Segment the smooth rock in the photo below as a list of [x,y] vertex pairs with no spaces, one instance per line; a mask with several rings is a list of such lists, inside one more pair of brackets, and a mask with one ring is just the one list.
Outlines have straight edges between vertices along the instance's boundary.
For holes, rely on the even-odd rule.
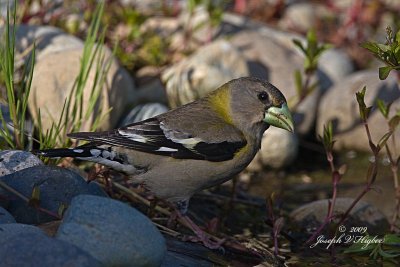
[[133,123],[142,121],[153,117],[166,112],[168,111],[168,109],[165,105],[158,103],[147,103],[149,104],[139,105],[137,106],[129,112],[129,113],[123,120],[120,124],[119,127],[120,127]]
[[179,15],[178,19],[180,26],[181,30],[174,33],[171,37],[171,48],[179,50],[187,50],[192,51],[196,50],[200,48],[201,50],[202,45],[206,44],[213,40],[220,31],[221,29],[221,25],[215,24],[213,25],[209,12],[207,12],[205,5],[199,5],[190,12],[186,5],[183,9]]
[[43,162],[37,157],[30,152],[15,150],[4,150],[0,152],[0,176],[7,175],[27,168],[39,165],[43,165]]
[[[107,195],[100,189],[94,189],[92,184],[90,187],[87,182],[79,175],[67,169],[53,166],[34,166],[11,174],[6,176],[0,177],[0,180],[29,199],[32,197],[33,188],[38,188],[40,194],[39,201],[39,205],[41,208],[51,212],[54,214],[58,214],[61,205],[68,206],[73,197],[80,194],[90,194],[103,196]],[[31,206],[10,192],[0,189],[0,194],[8,200],[7,210],[13,215],[16,221],[20,223],[35,224],[42,223],[58,219]]]
[[[30,111],[35,121],[37,121],[39,107],[41,110],[41,114],[43,130],[49,129],[53,122],[57,123],[62,111],[65,99],[69,96],[80,68],[80,63],[82,55],[82,48],[78,48],[49,54],[37,61],[35,68],[35,74],[32,81],[32,85],[28,103]],[[89,131],[95,119],[100,116],[104,116],[99,126],[99,130],[104,129],[111,129],[115,127],[124,111],[135,102],[135,88],[132,80],[126,70],[119,66],[119,65],[109,49],[104,48],[105,62],[103,65],[103,70],[111,59],[111,65],[106,77],[104,86],[100,89],[99,98],[92,114],[89,118],[84,120],[81,129],[83,131]],[[84,115],[89,106],[89,100],[92,93],[92,87],[95,81],[95,77],[96,63],[93,65],[84,89],[83,113]],[[112,112],[108,112],[112,108]]]
[[179,20],[174,17],[156,16],[152,17],[150,17],[141,25],[140,26],[140,31],[143,33],[153,32],[163,38],[168,38],[173,34],[179,30],[180,24]]
[[[400,90],[399,85],[394,73],[391,73],[387,79],[383,81],[379,80],[378,74],[378,70],[366,70],[357,72],[340,81],[333,86],[322,98],[318,112],[317,129],[317,134],[322,135],[324,126],[330,121],[333,123],[334,135],[336,141],[334,148],[338,150],[351,149],[365,151],[370,151],[367,135],[364,127],[360,122],[359,109],[355,94],[365,86],[367,87],[365,101],[367,106],[376,106],[376,99],[381,99],[388,103],[393,102],[390,115],[391,117],[396,110],[400,108]],[[388,126],[385,119],[377,108],[373,108],[368,121],[372,139],[376,144],[382,136],[388,132]],[[394,135],[398,140],[400,137],[400,131],[395,131]]]
[[137,266],[160,266],[166,252],[165,240],[161,234],[147,217],[133,208],[124,203],[115,200],[86,195],[81,195],[74,198],[65,214],[63,221],[58,230],[56,238],[69,242],[86,251],[106,266],[132,266],[133,262]]
[[292,30],[296,30],[302,32],[307,32],[311,28],[313,28],[318,20],[319,15],[321,14],[320,10],[323,5],[318,5],[318,6],[314,3],[310,3],[304,2],[306,3],[297,3],[290,5],[285,9],[283,17],[279,22],[279,26],[284,29]]
[[293,162],[297,156],[298,152],[298,139],[296,135],[285,130],[274,127],[270,127],[264,134],[263,137],[260,151],[256,155],[256,156],[246,169],[252,172],[261,171],[263,167],[271,167],[277,169],[287,166]]
[[[1,207],[0,208],[0,224],[7,224],[14,223],[16,222],[12,215],[5,209]],[[1,235],[1,226],[0,228],[0,237]]]
[[342,80],[349,75],[354,71],[354,66],[352,61],[348,54],[338,49],[334,48],[328,50],[323,53],[319,59],[318,64],[319,69],[325,76],[325,78],[320,78],[319,81],[325,82],[329,82],[329,84],[323,85],[322,88],[325,89],[329,88],[332,85]]
[[22,234],[22,235],[29,234],[44,234],[44,232],[39,228],[38,227],[26,224],[12,223],[7,223],[5,224],[1,224],[0,227],[0,244],[5,243],[8,239],[12,239],[16,236]]
[[27,267],[32,266],[51,267],[55,266],[64,267],[74,266],[75,267],[93,267],[102,266],[101,264],[87,253],[69,243],[49,237],[42,233],[21,233],[1,244],[0,249],[0,267]]
[[188,58],[171,67],[164,72],[162,76],[163,83],[166,83],[166,91],[170,107],[174,108],[193,101],[202,97],[216,89],[223,84],[233,79],[250,75],[249,74],[246,61],[239,51],[228,42],[224,40],[219,40],[201,48]]
[[[378,176],[377,180],[374,182],[373,186],[374,190],[369,191],[363,198],[362,200],[371,203],[381,211],[386,217],[386,218],[391,219],[396,209],[396,191],[393,185],[391,177],[383,176]],[[338,189],[338,197],[353,197],[360,192],[365,188],[365,184],[356,184],[351,186],[347,185],[344,185]]]
[[[26,52],[31,50],[34,43],[36,47],[36,61],[49,54],[56,53],[73,49],[83,48],[83,41],[76,37],[72,35],[66,33],[62,30],[58,28],[50,26],[41,26],[27,25],[21,24],[23,25],[18,25],[16,32],[16,58],[20,57],[25,58],[29,53]],[[23,62],[19,62],[19,64],[23,64]],[[2,30],[0,28],[0,33]]]
[[[384,214],[374,206],[364,201],[359,201],[350,213],[347,220],[342,224],[350,231],[351,227],[367,227],[368,234],[372,235],[385,233],[389,229],[389,224]],[[313,233],[321,224],[323,222],[328,211],[328,199],[318,200],[302,206],[291,212],[290,217],[294,226],[296,224],[298,228],[309,234]],[[335,205],[334,214],[343,214],[352,203],[354,199],[352,198],[337,198]]]

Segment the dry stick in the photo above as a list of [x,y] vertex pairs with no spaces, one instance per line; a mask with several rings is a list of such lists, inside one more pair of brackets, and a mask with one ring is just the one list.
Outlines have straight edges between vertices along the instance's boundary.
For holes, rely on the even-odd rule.
[[[13,194],[20,198],[24,201],[29,204],[30,200],[30,199],[25,196],[11,187],[6,184],[2,181],[0,181],[0,187],[1,187]],[[62,219],[59,215],[53,212],[43,208],[39,206],[34,206],[36,209],[51,216],[56,218],[60,220]]]

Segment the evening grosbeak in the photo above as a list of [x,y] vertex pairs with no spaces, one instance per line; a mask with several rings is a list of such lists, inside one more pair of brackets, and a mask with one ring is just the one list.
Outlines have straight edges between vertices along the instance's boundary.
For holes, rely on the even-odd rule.
[[233,80],[223,85],[205,97],[152,118],[125,126],[114,130],[102,132],[90,132],[70,133],[68,137],[90,141],[87,144],[69,149],[52,149],[39,151],[37,154],[48,157],[73,157],[99,163],[129,175],[134,183],[141,184],[157,197],[175,203],[181,213],[185,215],[190,197],[197,192],[210,187],[221,184],[240,172],[250,163],[260,148],[263,134],[269,126],[273,126],[293,131],[293,122],[284,96],[278,89],[269,83],[252,77],[246,77]]

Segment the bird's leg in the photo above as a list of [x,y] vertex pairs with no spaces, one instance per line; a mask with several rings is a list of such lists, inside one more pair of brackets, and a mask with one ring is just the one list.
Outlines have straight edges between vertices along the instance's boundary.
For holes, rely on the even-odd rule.
[[204,246],[211,249],[220,249],[222,245],[225,241],[224,239],[219,239],[215,237],[209,235],[204,231],[186,215],[188,207],[189,202],[190,201],[186,200],[184,201],[180,201],[176,203],[176,209],[175,216],[176,216],[189,228],[194,232],[196,236],[191,236],[186,239],[192,242],[199,242],[203,243]]

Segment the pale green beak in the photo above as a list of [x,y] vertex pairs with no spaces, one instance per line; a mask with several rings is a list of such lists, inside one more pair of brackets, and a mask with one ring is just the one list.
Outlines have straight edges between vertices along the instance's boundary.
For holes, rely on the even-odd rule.
[[290,112],[286,103],[284,103],[280,108],[278,107],[271,107],[267,110],[265,114],[264,121],[270,125],[273,126],[287,130],[291,132],[295,131],[294,130],[294,126],[292,117]]

